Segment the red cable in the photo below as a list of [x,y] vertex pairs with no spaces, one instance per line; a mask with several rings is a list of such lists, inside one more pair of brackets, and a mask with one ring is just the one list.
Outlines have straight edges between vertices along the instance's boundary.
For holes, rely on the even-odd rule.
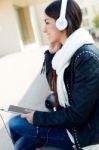
[[[13,144],[13,141],[10,134],[8,130],[5,122],[1,114],[0,113],[0,117],[3,123],[4,127],[6,130],[6,131],[12,142]],[[47,132],[45,144],[41,147],[38,149],[42,150],[47,146],[48,142],[48,135],[51,130],[51,128],[49,128]]]
[[48,135],[51,130],[51,128],[49,128],[47,132],[45,144],[41,147],[38,149],[42,150],[47,146],[48,142]]
[[0,117],[3,123],[4,127],[6,130],[6,131],[12,142],[13,144],[13,141],[10,134],[8,130],[5,122],[1,114],[0,113]]

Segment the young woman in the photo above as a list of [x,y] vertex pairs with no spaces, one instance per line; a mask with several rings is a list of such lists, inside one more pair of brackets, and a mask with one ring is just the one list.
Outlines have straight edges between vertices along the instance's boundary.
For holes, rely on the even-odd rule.
[[[52,78],[52,88],[54,92],[55,99],[59,104],[62,108],[59,110],[49,112],[45,112],[37,111],[26,114],[12,118],[9,122],[9,127],[13,141],[15,145],[15,150],[34,150],[38,147],[42,146],[47,145],[53,146],[61,148],[65,150],[72,150],[76,148],[78,150],[82,149],[87,150],[93,148],[96,150],[97,147],[99,147],[99,50],[95,46],[92,38],[87,31],[82,28],[80,28],[82,20],[82,16],[81,11],[77,3],[73,0],[68,0],[66,14],[66,18],[69,25],[61,32],[56,26],[56,21],[60,14],[61,3],[62,2],[58,0],[51,3],[45,10],[45,26],[44,31],[47,35],[48,39],[50,43],[61,43],[62,47],[59,49],[55,48],[55,49],[51,48],[51,53],[55,53],[55,54],[52,60],[53,75]],[[59,106],[56,103],[55,107]]]

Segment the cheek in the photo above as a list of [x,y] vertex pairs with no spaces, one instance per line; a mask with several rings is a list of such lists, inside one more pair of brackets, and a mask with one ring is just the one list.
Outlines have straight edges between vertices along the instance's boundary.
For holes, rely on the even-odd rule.
[[61,34],[61,32],[57,29],[55,24],[49,28],[49,40],[51,40],[51,42],[57,42],[55,41],[60,42],[60,39],[59,41]]
[[59,31],[56,30],[53,34],[54,38],[56,38],[57,42],[59,40],[61,35]]

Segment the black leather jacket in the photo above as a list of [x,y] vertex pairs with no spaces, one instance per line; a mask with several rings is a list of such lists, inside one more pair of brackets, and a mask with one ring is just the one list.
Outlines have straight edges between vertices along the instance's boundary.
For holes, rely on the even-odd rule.
[[91,45],[85,45],[78,49],[71,59],[71,62],[69,66],[65,69],[64,76],[64,81],[67,89],[70,105],[70,106],[58,111],[54,112],[44,112],[36,111],[34,114],[33,118],[33,122],[36,126],[55,127],[55,126],[60,127],[64,127],[70,131],[74,137],[77,148],[80,149],[80,147],[83,147],[94,144],[99,144],[99,51],[94,45],[90,44]]

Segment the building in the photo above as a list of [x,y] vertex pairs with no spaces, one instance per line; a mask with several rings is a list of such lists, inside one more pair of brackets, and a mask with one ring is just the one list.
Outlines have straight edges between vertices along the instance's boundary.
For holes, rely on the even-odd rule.
[[43,0],[43,2],[39,0],[0,0],[0,56],[3,56],[12,53],[24,50],[24,49],[27,45],[31,45],[36,47],[34,48],[39,48],[44,42],[45,41],[43,36],[41,32],[42,32],[43,16],[43,12],[42,11],[45,6],[51,0]]
[[87,29],[90,30],[95,28],[93,20],[96,15],[99,14],[99,7],[98,9],[99,5],[99,1],[97,0],[86,0],[88,1],[84,0],[76,0],[80,6],[82,10],[83,17],[83,21],[82,25]]
[[[3,56],[12,53],[24,50],[27,46],[28,45],[32,45],[32,47],[38,48],[42,45],[48,44],[46,38],[42,32],[44,24],[43,17],[43,11],[46,5],[53,0],[0,0],[0,56]],[[93,21],[94,16],[98,13],[99,13],[98,7],[99,5],[99,1],[97,0],[77,0],[82,10],[83,16],[83,23],[82,25],[87,29],[93,29],[94,26]]]

